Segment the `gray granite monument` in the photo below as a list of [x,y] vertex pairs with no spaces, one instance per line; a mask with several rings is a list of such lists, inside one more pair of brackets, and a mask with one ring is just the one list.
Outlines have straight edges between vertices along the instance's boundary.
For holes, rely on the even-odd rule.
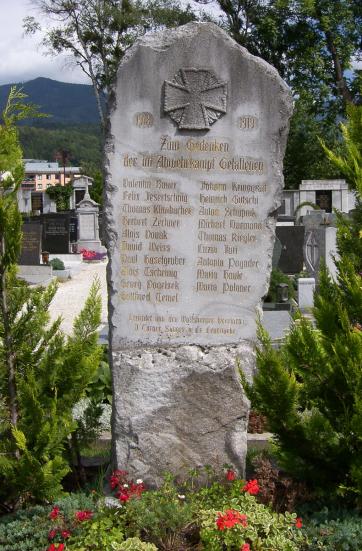
[[273,68],[237,45],[227,34],[215,25],[192,23],[173,31],[167,31],[142,38],[128,51],[119,69],[111,113],[106,151],[107,159],[106,227],[109,256],[108,276],[111,350],[114,389],[113,442],[114,466],[156,485],[166,470],[180,475],[191,467],[208,464],[221,469],[225,462],[243,473],[245,460],[248,404],[239,382],[237,360],[250,378],[253,374],[257,310],[267,289],[271,267],[275,225],[275,209],[279,206],[283,183],[282,164],[292,103],[289,90]]

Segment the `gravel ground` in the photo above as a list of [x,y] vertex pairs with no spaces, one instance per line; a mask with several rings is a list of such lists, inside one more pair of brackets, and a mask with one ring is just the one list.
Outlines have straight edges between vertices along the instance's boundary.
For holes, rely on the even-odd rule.
[[94,264],[83,263],[79,266],[68,281],[59,283],[58,290],[50,306],[50,314],[52,319],[56,319],[59,315],[63,318],[61,327],[66,334],[72,334],[73,320],[81,310],[89,293],[90,288],[95,278],[98,277],[101,283],[102,311],[100,333],[103,335],[107,333],[108,322],[107,317],[107,298],[106,275],[106,261]]

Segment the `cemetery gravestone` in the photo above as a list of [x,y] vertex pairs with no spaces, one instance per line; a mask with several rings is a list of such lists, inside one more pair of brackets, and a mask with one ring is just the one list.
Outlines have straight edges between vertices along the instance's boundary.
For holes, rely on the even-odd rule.
[[148,482],[157,483],[165,471],[179,472],[206,463],[221,468],[226,462],[242,472],[244,468],[248,406],[239,383],[237,361],[250,377],[254,367],[253,342],[256,332],[256,310],[266,292],[272,259],[275,219],[270,214],[279,206],[282,187],[282,163],[292,105],[290,92],[273,68],[239,46],[215,25],[191,23],[176,30],[145,37],[128,51],[119,70],[106,148],[108,163],[106,210],[106,228],[110,261],[108,267],[111,354],[114,386],[113,449],[115,467],[123,468]]
[[42,248],[42,226],[38,223],[24,223],[22,226],[22,237],[21,252],[19,260],[19,265],[40,265],[40,256]]
[[58,213],[56,214],[45,214],[42,216],[43,228],[43,250],[47,251],[54,254],[69,254],[69,244],[70,240],[69,231],[69,213]]

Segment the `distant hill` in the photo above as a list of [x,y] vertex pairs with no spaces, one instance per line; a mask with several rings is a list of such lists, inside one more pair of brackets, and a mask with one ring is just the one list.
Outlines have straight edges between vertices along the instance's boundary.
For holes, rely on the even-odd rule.
[[[24,83],[18,83],[17,86],[22,87],[24,91],[30,98],[27,100],[39,106],[41,112],[52,115],[50,118],[28,121],[24,121],[27,125],[47,127],[48,126],[88,124],[99,124],[99,119],[93,90],[91,85],[65,83],[46,78],[40,77]],[[13,84],[0,85],[0,113],[3,111],[10,89]]]

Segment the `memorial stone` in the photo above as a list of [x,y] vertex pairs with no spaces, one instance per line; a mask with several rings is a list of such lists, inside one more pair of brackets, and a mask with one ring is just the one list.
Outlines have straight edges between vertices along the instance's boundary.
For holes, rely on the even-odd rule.
[[70,237],[69,232],[69,213],[55,213],[53,214],[46,214],[42,215],[43,231],[43,250],[50,252],[48,253],[65,254],[69,254],[69,248]]
[[114,467],[123,468],[148,482],[157,484],[165,470],[180,474],[192,467],[208,464],[221,468],[226,463],[243,473],[245,463],[248,404],[239,381],[237,360],[249,378],[254,370],[253,342],[256,334],[257,309],[267,290],[271,266],[275,226],[274,210],[279,206],[283,182],[282,163],[292,105],[290,92],[274,69],[239,46],[216,25],[192,23],[178,29],[143,37],[127,52],[118,73],[106,147],[107,161],[106,231],[110,259],[108,270],[111,351],[114,388],[113,449]]
[[38,223],[24,223],[22,226],[22,236],[21,251],[19,259],[19,265],[40,265],[40,257],[42,246],[42,226]]

